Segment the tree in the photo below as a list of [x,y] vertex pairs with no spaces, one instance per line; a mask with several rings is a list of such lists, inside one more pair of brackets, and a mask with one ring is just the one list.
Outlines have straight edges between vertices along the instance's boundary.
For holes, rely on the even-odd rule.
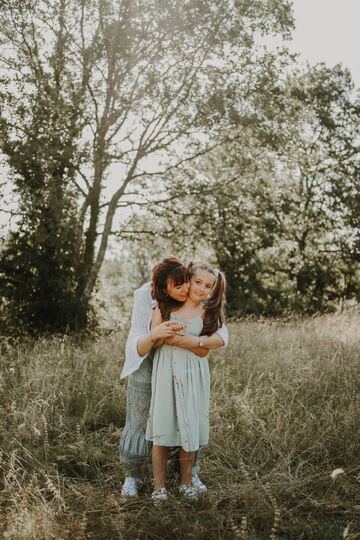
[[[288,217],[284,222],[284,240],[289,244],[288,277],[295,283],[296,293],[294,305],[312,312],[331,308],[338,299],[360,298],[360,286],[356,258],[348,256],[355,251],[352,247],[353,237],[360,231],[347,217],[349,207],[339,205],[336,199],[340,187],[342,200],[359,185],[359,131],[360,105],[359,94],[355,92],[350,73],[340,65],[330,68],[321,63],[304,73],[298,72],[289,78],[282,98],[275,100],[275,123],[273,147],[278,146],[277,154],[288,169],[287,183],[290,188],[286,196]],[[344,282],[352,283],[352,287],[344,286]]]
[[[44,329],[80,328],[87,324],[90,301],[118,211],[138,203],[143,189],[148,186],[155,194],[162,186],[168,170],[207,151],[211,145],[210,135],[218,130],[216,123],[204,127],[205,103],[212,94],[251,64],[255,32],[287,34],[292,23],[290,5],[286,0],[260,0],[256,2],[221,0],[204,1],[176,0],[165,2],[151,1],[79,0],[41,1],[5,2],[1,63],[8,73],[3,78],[1,125],[1,149],[11,167],[12,177],[21,200],[18,230],[11,237],[2,262],[2,287],[6,296],[12,301],[18,316],[32,325]],[[111,187],[108,180],[111,173],[116,178]]]
[[175,216],[197,239],[206,238],[215,253],[218,264],[227,275],[229,283],[228,304],[229,313],[236,315],[250,313],[276,314],[291,310],[312,312],[332,309],[341,299],[360,299],[358,247],[359,229],[358,215],[359,157],[359,98],[354,89],[349,73],[340,66],[330,69],[320,65],[302,72],[295,69],[284,77],[281,70],[265,85],[237,107],[223,108],[222,115],[231,113],[237,137],[190,165],[183,177],[183,183],[197,190],[196,199],[190,197],[175,209],[162,210],[172,228],[176,228]]

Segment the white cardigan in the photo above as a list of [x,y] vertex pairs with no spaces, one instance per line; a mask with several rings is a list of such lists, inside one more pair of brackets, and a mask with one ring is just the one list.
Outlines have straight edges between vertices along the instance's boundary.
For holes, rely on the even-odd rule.
[[[150,283],[146,283],[134,292],[134,301],[130,329],[126,344],[125,353],[125,362],[121,374],[121,378],[125,378],[139,368],[142,362],[148,354],[140,356],[137,350],[137,343],[139,338],[145,335],[149,332],[152,314],[152,309],[156,302],[151,295],[151,288]],[[223,338],[225,348],[228,343],[228,331],[225,324],[216,331]]]

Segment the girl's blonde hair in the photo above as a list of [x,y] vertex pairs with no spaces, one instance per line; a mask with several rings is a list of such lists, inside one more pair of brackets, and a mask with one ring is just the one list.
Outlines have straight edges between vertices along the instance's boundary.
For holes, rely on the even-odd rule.
[[204,309],[205,309],[203,329],[202,330],[201,335],[210,335],[217,331],[224,323],[224,309],[226,286],[226,282],[225,275],[220,271],[203,262],[195,262],[191,261],[188,266],[188,270],[190,277],[198,270],[204,270],[214,275],[216,279],[209,297],[205,302]]

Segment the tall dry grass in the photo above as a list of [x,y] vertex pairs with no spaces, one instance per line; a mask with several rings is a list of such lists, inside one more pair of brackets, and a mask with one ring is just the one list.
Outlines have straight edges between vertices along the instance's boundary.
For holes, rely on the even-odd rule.
[[123,472],[118,462],[117,444],[124,423],[126,386],[119,378],[124,342],[124,336],[113,335],[77,343],[67,338],[44,339],[34,342],[2,340],[0,367],[0,438],[1,444],[0,467],[0,537],[14,539],[149,538],[238,539],[360,539],[360,436],[359,403],[360,377],[360,317],[355,313],[286,322],[246,321],[230,324],[231,340],[227,350],[213,353],[211,358],[212,382],[211,441],[201,454],[201,478],[208,484],[209,494],[194,504],[177,498],[174,486],[169,502],[155,508],[149,499],[151,484],[144,484],[140,499],[126,501],[119,496]]

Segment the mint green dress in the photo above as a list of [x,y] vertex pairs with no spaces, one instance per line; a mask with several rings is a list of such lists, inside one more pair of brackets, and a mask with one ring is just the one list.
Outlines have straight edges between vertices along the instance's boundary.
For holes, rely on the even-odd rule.
[[[152,382],[152,395],[146,433],[146,439],[160,446],[180,446],[186,451],[197,451],[199,447],[208,443],[209,427],[210,377],[208,359],[199,357],[187,349],[163,344],[155,353],[153,361]],[[186,333],[197,336],[201,333],[203,322],[200,316],[184,319],[172,312],[171,319],[186,322]]]

